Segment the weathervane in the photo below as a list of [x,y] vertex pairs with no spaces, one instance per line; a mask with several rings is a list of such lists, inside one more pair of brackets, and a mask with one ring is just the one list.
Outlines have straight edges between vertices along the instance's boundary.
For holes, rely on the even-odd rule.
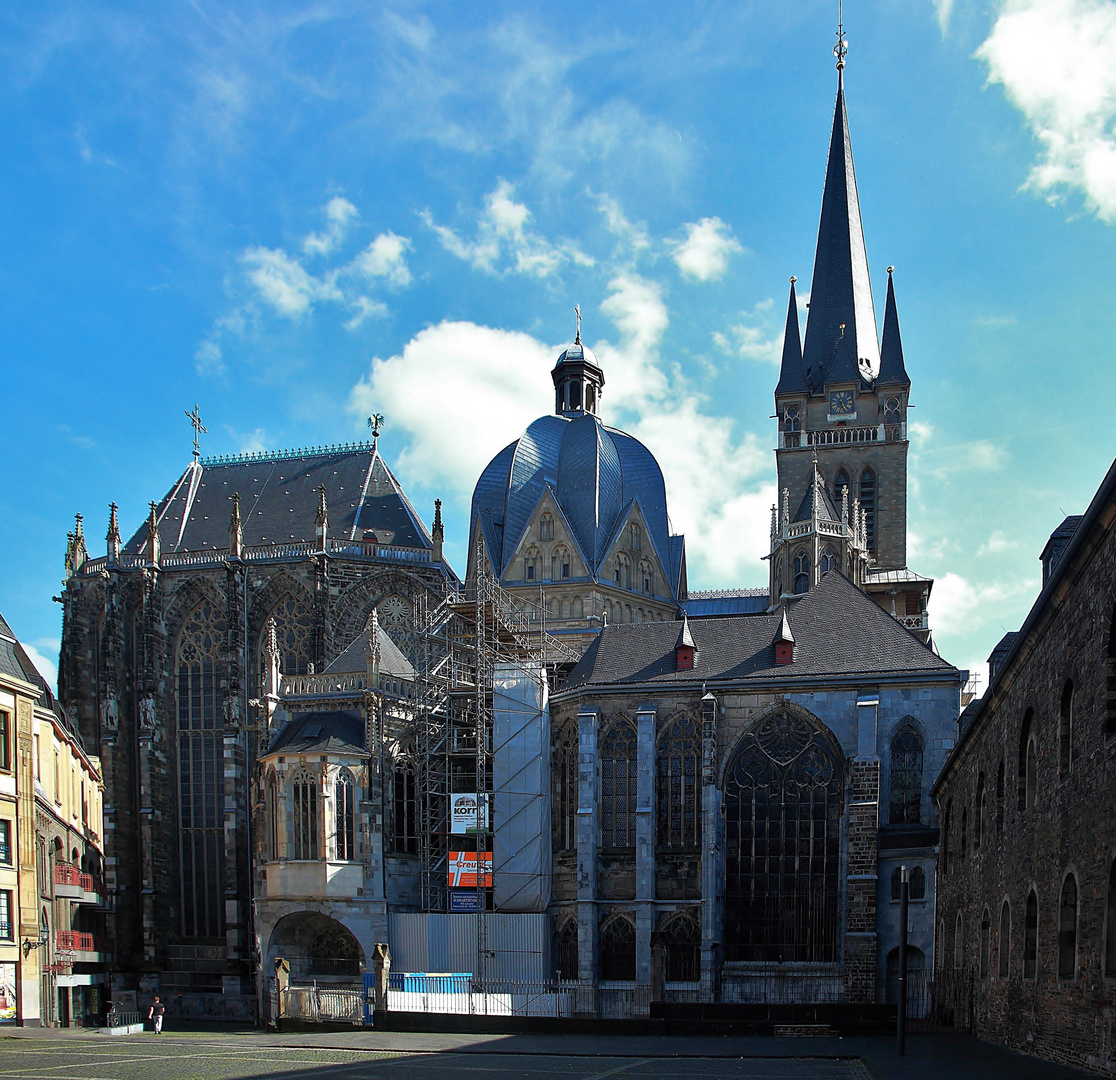
[[208,434],[207,428],[204,427],[200,415],[198,405],[195,404],[193,411],[186,411],[185,414],[190,421],[194,429],[193,448],[193,456],[195,460],[200,457],[199,438],[199,434]]
[[383,415],[378,413],[373,413],[367,420],[368,426],[372,431],[374,445],[380,434],[381,429],[385,423],[385,419]]
[[581,320],[580,309],[580,304],[575,305],[576,326],[575,337],[575,344],[581,344],[580,331]]
[[837,71],[842,71],[845,66],[845,60],[848,50],[848,45],[843,33],[843,0],[839,0],[839,26],[836,34],[837,42],[833,50],[834,55],[837,61],[836,65]]

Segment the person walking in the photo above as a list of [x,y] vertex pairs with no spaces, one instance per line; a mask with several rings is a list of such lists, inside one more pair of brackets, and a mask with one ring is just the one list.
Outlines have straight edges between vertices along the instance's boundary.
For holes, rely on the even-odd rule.
[[160,1001],[159,997],[156,996],[149,1010],[149,1019],[153,1020],[154,1032],[157,1035],[161,1033],[162,1029],[165,1007]]

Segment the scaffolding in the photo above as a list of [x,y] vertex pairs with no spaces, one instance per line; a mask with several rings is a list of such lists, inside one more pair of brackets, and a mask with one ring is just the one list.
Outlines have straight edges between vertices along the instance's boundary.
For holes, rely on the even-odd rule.
[[[422,604],[418,613],[418,667],[414,702],[415,746],[421,790],[419,840],[422,909],[428,912],[447,912],[451,909],[450,854],[452,841],[451,796],[456,792],[475,792],[477,807],[475,842],[477,941],[475,984],[484,986],[489,955],[487,928],[493,849],[493,712],[494,670],[501,663],[536,664],[547,668],[552,678],[575,663],[580,654],[545,629],[545,606],[518,608],[511,594],[498,584],[487,562],[479,535],[474,576],[462,589],[449,593],[436,604]],[[456,833],[463,848],[469,838]]]

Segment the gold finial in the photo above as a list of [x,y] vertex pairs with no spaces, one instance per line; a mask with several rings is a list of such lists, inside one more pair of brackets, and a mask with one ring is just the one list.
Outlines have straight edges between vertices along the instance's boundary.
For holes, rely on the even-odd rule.
[[839,26],[836,34],[837,42],[833,50],[834,55],[836,58],[836,67],[839,72],[844,70],[848,49],[847,42],[844,36],[843,29],[843,0],[839,0]]
[[796,283],[797,279],[796,275],[792,275],[789,279],[790,284],[793,285]]
[[209,434],[202,422],[197,404],[195,404],[193,411],[186,411],[185,414],[190,421],[194,429],[193,448],[193,456],[195,460],[199,458],[200,453],[199,446],[199,434]]
[[581,344],[580,331],[581,321],[580,306],[579,304],[575,306],[576,327],[575,334],[575,344]]

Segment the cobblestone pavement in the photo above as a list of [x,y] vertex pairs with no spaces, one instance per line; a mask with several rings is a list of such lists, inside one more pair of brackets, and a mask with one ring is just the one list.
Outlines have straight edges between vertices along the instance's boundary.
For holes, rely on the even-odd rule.
[[234,1080],[254,1078],[281,1080],[434,1080],[692,1080],[717,1076],[718,1080],[871,1080],[871,1073],[858,1059],[580,1056],[437,1051],[420,1053],[272,1046],[222,1036],[165,1034],[158,1037],[146,1034],[123,1038],[24,1038],[0,1040],[0,1077],[24,1080]]

